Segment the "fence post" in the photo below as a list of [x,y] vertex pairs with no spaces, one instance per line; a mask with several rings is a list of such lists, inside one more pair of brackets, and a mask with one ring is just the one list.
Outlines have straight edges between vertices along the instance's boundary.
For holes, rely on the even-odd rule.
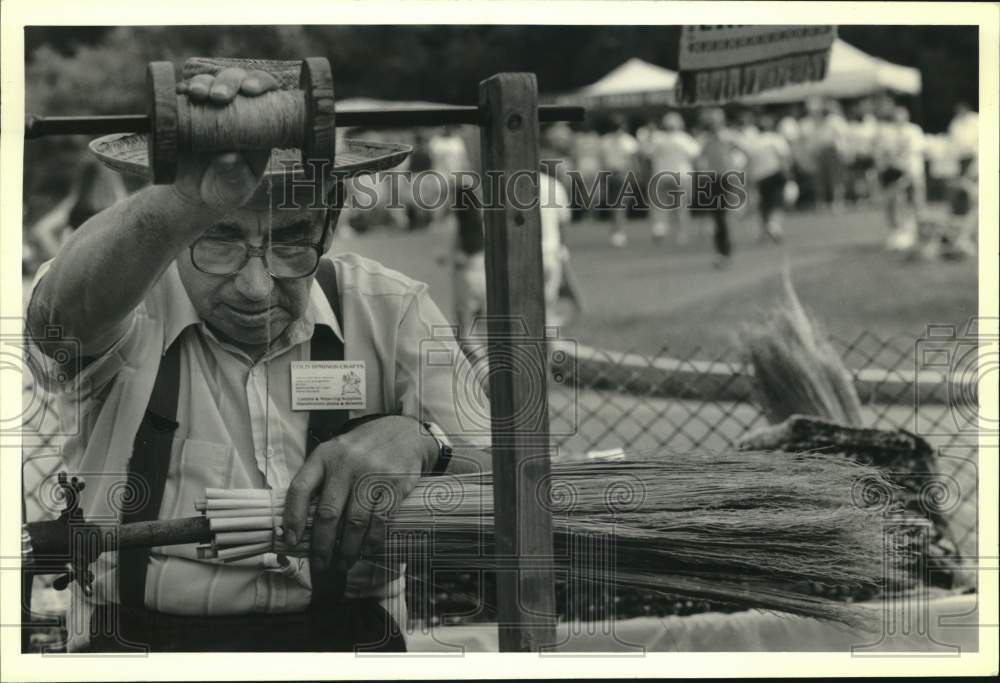
[[500,651],[530,653],[555,642],[555,618],[551,512],[549,504],[549,442],[547,372],[540,215],[538,205],[538,137],[537,86],[534,74],[501,72],[480,83],[481,141],[488,313],[487,319],[493,452],[495,533],[496,537],[498,614]]

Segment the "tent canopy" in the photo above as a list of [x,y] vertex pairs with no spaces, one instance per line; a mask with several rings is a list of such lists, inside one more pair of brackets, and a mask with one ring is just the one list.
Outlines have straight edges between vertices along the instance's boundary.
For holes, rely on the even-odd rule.
[[851,98],[874,94],[883,91],[913,95],[921,92],[921,76],[919,70],[894,64],[868,54],[838,38],[832,45],[827,75],[822,81],[789,85],[742,99],[743,103],[760,104],[802,101],[811,97]]
[[359,111],[369,109],[401,110],[431,108],[436,107],[448,106],[438,103],[419,101],[386,100],[362,97],[355,97],[341,100],[336,103],[336,107],[337,111]]
[[[919,70],[894,64],[866,53],[841,39],[837,39],[832,46],[827,76],[821,81],[789,85],[742,99],[745,104],[762,104],[803,101],[811,97],[851,98],[887,91],[900,94],[916,95],[921,91],[921,76]],[[673,93],[678,77],[676,72],[632,57],[597,81],[574,92],[556,98],[558,102],[565,104],[582,104],[594,109],[624,109],[675,105]]]
[[598,108],[623,108],[640,107],[673,103],[673,92],[677,79],[676,72],[649,63],[637,58],[632,58],[617,67],[597,81],[575,92],[558,98],[559,103],[583,103]]

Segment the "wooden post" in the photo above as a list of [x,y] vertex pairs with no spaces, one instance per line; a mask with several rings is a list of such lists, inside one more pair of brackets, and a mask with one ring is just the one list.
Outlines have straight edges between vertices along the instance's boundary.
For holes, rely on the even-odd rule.
[[537,86],[534,74],[502,72],[480,83],[481,139],[488,315],[487,319],[493,451],[494,503],[498,565],[511,568],[497,572],[499,650],[509,652],[532,652],[555,642],[555,606],[552,564],[552,529],[549,502],[549,439],[546,348],[540,216],[538,204],[538,136]]

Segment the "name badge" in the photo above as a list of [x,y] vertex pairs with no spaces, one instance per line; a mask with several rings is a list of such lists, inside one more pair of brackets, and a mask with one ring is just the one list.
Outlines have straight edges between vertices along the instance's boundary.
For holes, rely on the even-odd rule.
[[298,411],[324,409],[349,409],[354,410],[366,408],[366,378],[364,361],[292,361],[291,366],[291,381],[292,409]]

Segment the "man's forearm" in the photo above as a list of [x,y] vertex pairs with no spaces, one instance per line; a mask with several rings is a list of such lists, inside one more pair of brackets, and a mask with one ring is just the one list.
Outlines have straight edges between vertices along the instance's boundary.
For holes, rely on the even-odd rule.
[[77,341],[84,354],[100,352],[94,345],[103,345],[123,323],[178,253],[210,224],[216,217],[210,208],[184,201],[170,186],[152,186],[92,217],[69,237],[33,295],[28,317],[28,327],[33,336],[42,339],[44,326],[55,325],[61,329],[63,337]]

